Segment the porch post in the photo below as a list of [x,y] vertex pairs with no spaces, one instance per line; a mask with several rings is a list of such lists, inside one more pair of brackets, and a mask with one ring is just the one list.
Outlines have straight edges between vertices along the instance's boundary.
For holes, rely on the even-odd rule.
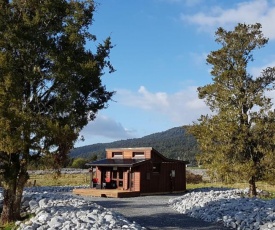
[[92,183],[93,175],[93,167],[92,165],[89,171],[90,177],[90,188],[94,187],[93,186],[93,181]]
[[132,175],[131,168],[130,166],[129,173],[129,181],[128,182],[129,186],[129,190],[132,191],[132,185],[131,187],[132,181]]

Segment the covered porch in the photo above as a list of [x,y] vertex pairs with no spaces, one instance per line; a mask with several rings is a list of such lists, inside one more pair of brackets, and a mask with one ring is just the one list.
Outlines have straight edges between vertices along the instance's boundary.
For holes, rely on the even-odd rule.
[[90,188],[100,190],[100,189],[107,190],[117,190],[119,194],[123,191],[132,192],[140,192],[140,174],[137,170],[140,164],[147,160],[143,159],[131,159],[113,158],[111,159],[104,159],[94,162],[88,164],[91,166],[91,184]]
[[125,191],[118,189],[101,189],[89,188],[86,188],[82,189],[74,189],[72,194],[84,196],[101,197],[105,197],[120,198],[124,198],[131,197],[140,196],[140,192],[132,191],[127,190]]

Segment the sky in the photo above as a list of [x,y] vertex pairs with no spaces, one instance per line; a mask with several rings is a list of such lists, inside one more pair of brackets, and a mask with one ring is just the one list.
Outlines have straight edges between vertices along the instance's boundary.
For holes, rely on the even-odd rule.
[[[211,112],[202,99],[198,99],[197,88],[213,82],[210,74],[211,66],[206,64],[206,57],[210,52],[221,48],[215,41],[215,32],[217,28],[222,27],[227,30],[233,30],[238,23],[244,23],[248,24],[261,23],[263,33],[269,40],[268,44],[263,48],[254,52],[254,62],[249,64],[248,71],[255,77],[259,76],[263,68],[275,66],[275,0],[253,0],[247,1],[235,0],[104,0],[96,0],[98,4],[94,16],[94,20],[90,30],[97,38],[98,43],[110,36],[114,47],[111,51],[110,60],[116,71],[110,75],[107,70],[102,77],[102,82],[108,91],[115,91],[112,101],[108,101],[108,107],[98,112],[96,119],[90,122],[80,133],[85,140],[76,142],[76,147],[99,143],[107,143],[115,141],[141,137],[158,132],[162,132],[175,127],[193,124],[201,115]],[[87,48],[94,46],[88,42]]]

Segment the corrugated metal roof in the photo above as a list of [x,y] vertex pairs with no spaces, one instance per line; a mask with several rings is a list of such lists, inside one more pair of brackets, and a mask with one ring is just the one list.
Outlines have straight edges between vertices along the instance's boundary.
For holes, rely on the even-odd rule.
[[104,159],[88,163],[87,164],[87,165],[92,166],[110,166],[127,167],[132,167],[136,165],[137,164],[147,161],[149,159],[117,159],[114,158],[110,159]]

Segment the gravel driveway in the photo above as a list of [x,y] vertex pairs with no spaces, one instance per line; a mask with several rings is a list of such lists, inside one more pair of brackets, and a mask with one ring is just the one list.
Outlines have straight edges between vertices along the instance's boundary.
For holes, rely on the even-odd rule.
[[174,230],[178,229],[199,230],[222,230],[229,229],[217,223],[211,223],[196,219],[183,214],[178,213],[168,206],[168,199],[173,198],[180,196],[180,194],[170,194],[168,195],[146,196],[127,198],[112,198],[90,197],[85,197],[85,198],[98,204],[104,207],[112,210],[121,214],[125,216],[128,220],[136,222],[142,226],[148,229],[161,229]]

